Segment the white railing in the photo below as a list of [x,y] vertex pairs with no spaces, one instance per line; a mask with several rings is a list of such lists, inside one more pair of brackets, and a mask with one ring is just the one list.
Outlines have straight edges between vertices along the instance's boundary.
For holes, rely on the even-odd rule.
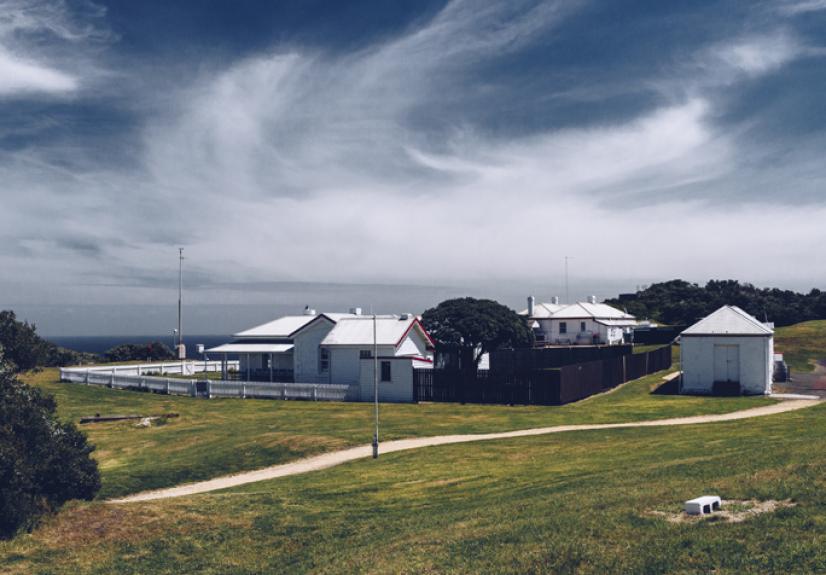
[[[62,368],[68,371],[84,373],[88,371],[106,373],[114,373],[124,375],[192,375],[205,372],[220,372],[222,368],[222,362],[217,360],[203,361],[188,360],[183,361],[155,362],[139,364],[104,365],[96,366],[85,366]],[[227,368],[238,371],[240,364],[238,360],[227,361]]]
[[60,368],[60,379],[65,382],[105,386],[115,389],[128,389],[175,395],[215,398],[227,397],[244,398],[260,398],[289,400],[298,399],[318,401],[344,401],[350,386],[345,384],[284,383],[276,382],[257,382],[168,378],[145,375],[124,374],[112,369],[105,371],[93,368]]

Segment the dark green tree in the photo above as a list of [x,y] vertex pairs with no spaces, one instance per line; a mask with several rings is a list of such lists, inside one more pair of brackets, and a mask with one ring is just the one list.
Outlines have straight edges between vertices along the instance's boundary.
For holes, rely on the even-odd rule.
[[92,354],[76,352],[59,347],[52,343],[41,338],[36,332],[36,326],[30,323],[18,321],[14,311],[0,311],[0,345],[4,350],[6,361],[22,371],[26,371],[38,367],[58,366],[92,362],[97,358]]
[[56,417],[54,400],[37,389],[22,383],[15,378],[9,364],[3,362],[0,350],[0,537],[9,537],[22,529],[31,529],[43,514],[56,510],[69,499],[92,499],[100,488],[100,480],[97,465],[90,455],[94,447],[87,443],[85,436],[71,423],[60,422]]
[[509,308],[493,300],[466,297],[447,300],[423,313],[422,323],[437,345],[437,349],[455,349],[459,351],[461,370],[475,374],[482,354],[506,347],[523,347],[533,345],[533,336],[524,319]]
[[144,361],[149,360],[153,361],[160,360],[175,359],[175,354],[168,346],[161,342],[153,342],[145,344],[122,344],[112,348],[103,353],[106,360],[111,362],[130,361]]

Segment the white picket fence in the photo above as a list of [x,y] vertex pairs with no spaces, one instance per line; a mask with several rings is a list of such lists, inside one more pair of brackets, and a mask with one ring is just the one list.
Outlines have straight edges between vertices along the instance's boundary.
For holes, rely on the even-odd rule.
[[236,398],[260,398],[289,400],[344,401],[350,386],[342,384],[329,384],[258,382],[169,378],[145,375],[123,374],[112,368],[105,371],[98,369],[60,368],[61,381],[72,383],[106,386],[115,389],[129,389],[183,396],[217,398],[225,397]]
[[[122,375],[192,375],[205,372],[220,372],[222,368],[221,361],[189,361],[150,362],[152,363],[93,366],[71,367],[63,368],[67,371],[73,371],[84,373],[88,371],[104,373],[114,373]],[[237,371],[240,365],[238,360],[229,360],[227,364],[228,369]]]

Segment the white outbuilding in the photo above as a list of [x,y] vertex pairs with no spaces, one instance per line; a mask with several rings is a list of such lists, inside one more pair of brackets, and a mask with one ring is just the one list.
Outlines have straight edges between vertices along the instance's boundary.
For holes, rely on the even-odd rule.
[[683,331],[680,338],[682,376],[680,392],[694,394],[731,393],[732,391],[747,395],[771,393],[773,366],[773,326],[763,323],[736,306],[723,306],[702,320]]

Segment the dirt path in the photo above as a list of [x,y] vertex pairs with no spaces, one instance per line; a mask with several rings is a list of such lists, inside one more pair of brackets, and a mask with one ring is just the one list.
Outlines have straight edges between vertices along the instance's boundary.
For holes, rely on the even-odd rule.
[[[731,421],[777,414],[805,408],[818,404],[820,400],[790,400],[771,405],[722,414],[704,415],[636,422],[600,424],[585,424],[567,425],[483,434],[448,435],[397,440],[382,443],[380,449],[381,454],[441,445],[531,436],[575,431],[684,425]],[[108,503],[126,503],[178,497],[208,492],[256,482],[325,469],[348,462],[373,456],[370,444],[311,457],[254,471],[225,476],[205,481],[181,485],[176,487],[144,492],[118,499],[109,500]]]

